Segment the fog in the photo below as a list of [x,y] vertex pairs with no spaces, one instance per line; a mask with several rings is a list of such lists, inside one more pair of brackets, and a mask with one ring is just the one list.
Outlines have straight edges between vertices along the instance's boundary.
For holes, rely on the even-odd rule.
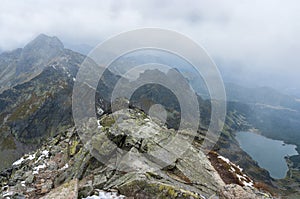
[[248,86],[270,86],[292,94],[300,93],[299,79],[300,69],[300,11],[300,2],[296,0],[281,1],[275,0],[264,0],[242,1],[238,0],[220,1],[213,0],[207,1],[186,0],[182,1],[161,0],[141,1],[135,0],[116,1],[94,0],[89,1],[63,0],[44,1],[34,0],[24,1],[10,0],[2,0],[0,10],[0,52],[4,50],[11,50],[18,47],[22,47],[40,33],[57,36],[65,43],[72,45],[81,44],[94,46],[111,36],[127,30],[145,27],[155,27],[171,29],[186,35],[204,47],[217,64],[221,71],[225,80]]

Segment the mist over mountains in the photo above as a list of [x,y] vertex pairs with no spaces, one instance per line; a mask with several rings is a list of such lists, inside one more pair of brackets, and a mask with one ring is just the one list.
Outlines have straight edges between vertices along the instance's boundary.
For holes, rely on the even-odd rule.
[[[74,156],[78,150],[76,148],[71,150],[71,145],[80,143],[73,128],[74,124],[72,113],[72,91],[78,69],[86,56],[65,48],[63,44],[58,38],[41,34],[22,48],[0,54],[1,83],[0,90],[0,135],[1,160],[0,168],[4,173],[0,174],[7,177],[0,178],[0,182],[4,184],[9,182],[17,186],[17,181],[30,176],[13,176],[14,172],[23,172],[18,170],[10,169],[11,164],[26,153],[37,150],[43,145],[49,150],[55,146],[47,146],[47,139],[53,139],[50,143],[58,143],[62,142],[62,146],[66,144]],[[244,168],[246,173],[256,182],[265,183],[268,191],[287,194],[298,193],[298,189],[292,187],[285,181],[297,183],[299,168],[299,155],[288,158],[290,172],[293,171],[294,175],[288,175],[285,179],[279,180],[272,179],[267,171],[259,167],[253,159],[240,148],[235,138],[235,132],[243,130],[255,130],[270,138],[282,140],[286,143],[296,144],[299,153],[300,134],[299,136],[300,123],[297,119],[300,115],[300,103],[295,97],[284,94],[267,87],[247,88],[234,83],[225,83],[227,95],[227,114],[224,128],[218,141],[213,150],[212,158],[214,153],[222,155]],[[176,73],[180,72],[191,86],[198,94],[197,98],[201,115],[201,121],[195,143],[196,148],[200,146],[209,124],[211,111],[211,102],[205,84],[202,79],[198,77],[193,69],[185,60],[179,59],[167,53],[148,51],[126,55],[115,61],[100,80],[97,88],[91,88],[83,82],[82,86],[86,92],[96,89],[95,106],[99,119],[106,128],[110,128],[114,120],[110,119],[111,107],[111,95],[114,87],[125,71],[131,67],[145,63],[156,63],[167,64],[175,68],[168,71],[154,70],[147,70],[140,74],[133,74],[140,78],[155,76],[176,81]],[[167,111],[167,119],[165,124],[166,128],[177,129],[180,121],[180,107],[176,98],[168,89],[155,84],[143,86],[137,90],[129,101],[121,101],[121,105],[129,103],[129,107],[135,111],[140,111],[145,115],[149,114],[151,106],[155,104],[163,104]],[[123,137],[110,132],[111,139],[119,146],[129,151],[132,146],[139,150],[145,150],[133,137]],[[132,77],[128,76],[124,80],[123,87],[130,86]],[[57,135],[61,141],[54,141]],[[86,162],[87,165],[93,165],[91,162]],[[75,176],[73,168],[70,172]],[[90,166],[90,172],[95,171]],[[34,194],[41,194],[39,190]],[[68,144],[69,139],[74,140]],[[81,100],[86,100],[84,95]],[[60,182],[54,181],[59,186]],[[175,177],[181,174],[175,173]],[[26,170],[27,167],[20,167]],[[126,117],[132,117],[136,117],[131,115]],[[55,149],[53,153],[58,153]],[[135,132],[128,127],[130,131]]]
[[0,9],[0,199],[145,199],[149,198],[178,199],[300,199],[300,35],[300,2],[296,0],[282,1],[278,0],[228,1],[186,0],[182,1],[164,0],[139,1],[73,0],[32,0],[28,1],[2,0]]

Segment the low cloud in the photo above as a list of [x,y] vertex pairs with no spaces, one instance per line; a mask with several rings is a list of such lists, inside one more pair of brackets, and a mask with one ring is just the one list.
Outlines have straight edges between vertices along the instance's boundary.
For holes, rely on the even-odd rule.
[[144,27],[158,27],[172,29],[187,35],[205,47],[209,53],[220,66],[221,70],[234,81],[240,79],[256,82],[267,85],[274,85],[278,87],[273,79],[279,79],[281,87],[287,87],[291,84],[299,84],[298,77],[300,73],[300,24],[300,14],[299,10],[300,2],[296,0],[283,1],[275,0],[264,0],[242,1],[238,0],[220,1],[213,0],[209,1],[200,1],[188,0],[182,1],[160,0],[143,1],[135,0],[114,1],[96,0],[87,1],[65,0],[42,1],[36,0],[23,1],[11,0],[2,0],[0,11],[0,49],[9,50],[21,47],[40,33],[59,36],[65,43],[79,44],[83,43],[93,46],[114,34],[128,30]]

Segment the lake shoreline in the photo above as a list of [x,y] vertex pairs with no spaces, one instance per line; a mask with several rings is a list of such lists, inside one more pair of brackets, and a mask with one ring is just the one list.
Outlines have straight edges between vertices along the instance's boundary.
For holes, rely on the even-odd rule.
[[269,173],[272,178],[276,179],[281,179],[285,178],[287,173],[289,170],[289,166],[286,157],[290,157],[294,155],[299,155],[297,149],[297,145],[288,144],[281,140],[276,140],[267,137],[263,135],[256,130],[249,130],[247,131],[240,131],[235,133],[235,138],[238,142],[241,149],[247,153],[253,160],[257,162],[260,167],[266,169]]

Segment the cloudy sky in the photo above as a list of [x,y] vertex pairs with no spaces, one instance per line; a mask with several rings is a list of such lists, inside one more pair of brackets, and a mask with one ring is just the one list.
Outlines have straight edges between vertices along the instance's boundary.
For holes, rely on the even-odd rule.
[[296,0],[248,0],[230,0],[224,1],[218,0],[177,0],[134,0],[117,0],[113,1],[101,0],[89,0],[85,1],[71,0],[30,0],[26,1],[10,0],[1,0],[0,15],[0,49],[9,50],[23,46],[40,33],[58,36],[64,43],[75,44],[87,44],[93,46],[113,35],[128,30],[145,27],[157,27],[171,29],[183,33],[202,45],[215,60],[226,77],[231,80],[249,82],[281,88],[296,88],[300,87],[300,47],[300,2]]

